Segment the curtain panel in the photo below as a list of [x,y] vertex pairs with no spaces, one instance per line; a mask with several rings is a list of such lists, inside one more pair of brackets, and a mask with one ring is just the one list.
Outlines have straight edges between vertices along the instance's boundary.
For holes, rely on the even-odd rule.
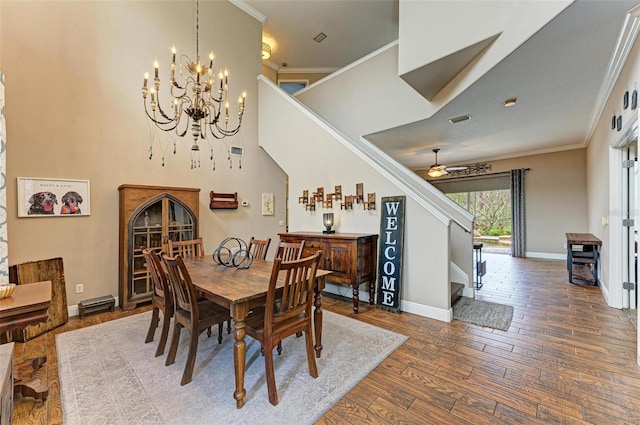
[[511,253],[513,257],[525,257],[525,206],[524,181],[525,169],[515,169],[510,171],[511,183],[511,198],[512,206],[511,211],[512,233],[512,238]]

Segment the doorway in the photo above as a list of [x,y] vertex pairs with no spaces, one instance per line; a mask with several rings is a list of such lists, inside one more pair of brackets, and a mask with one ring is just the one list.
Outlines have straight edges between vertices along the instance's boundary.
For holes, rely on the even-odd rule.
[[511,197],[510,190],[504,189],[497,190],[488,190],[469,192],[447,193],[446,196],[471,213],[475,215],[475,226],[473,238],[474,243],[482,243],[482,248],[483,252],[487,252],[503,254],[511,254],[511,233],[512,229],[511,218]]
[[512,249],[511,244],[513,231],[512,214],[511,181],[510,172],[490,174],[479,176],[455,178],[432,181],[430,183],[463,208],[475,215],[474,243],[483,243],[482,252],[502,253],[512,255]]
[[610,264],[609,273],[610,290],[609,295],[609,304],[614,307],[628,309],[637,309],[637,260],[638,192],[638,167],[637,163],[638,137],[638,122],[636,117],[615,142],[611,143],[611,148],[609,152],[610,184],[609,194],[610,202],[609,217],[602,223],[609,225],[610,250],[609,257]]

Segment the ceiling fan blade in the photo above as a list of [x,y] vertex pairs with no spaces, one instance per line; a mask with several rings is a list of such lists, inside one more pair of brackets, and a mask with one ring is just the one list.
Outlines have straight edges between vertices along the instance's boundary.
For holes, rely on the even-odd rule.
[[430,170],[445,171],[447,170],[447,167],[444,165],[439,164],[435,164],[430,167]]
[[460,171],[465,170],[469,168],[468,166],[456,166],[452,167],[446,167],[446,170],[449,171]]

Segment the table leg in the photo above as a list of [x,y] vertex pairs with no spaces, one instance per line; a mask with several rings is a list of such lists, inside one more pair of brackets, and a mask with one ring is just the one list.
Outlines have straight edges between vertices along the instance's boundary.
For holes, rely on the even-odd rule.
[[354,313],[357,314],[359,310],[359,285],[354,283],[352,286],[353,290],[352,289],[353,309]]
[[323,319],[322,302],[322,297],[321,293],[324,288],[325,284],[325,277],[320,277],[322,278],[317,278],[317,282],[314,288],[314,323],[315,341],[315,345],[316,357],[319,358],[321,357],[322,345],[322,323]]
[[572,278],[573,259],[572,250],[572,244],[567,243],[567,265],[569,281],[571,283],[573,283]]
[[244,381],[246,354],[245,331],[245,320],[248,313],[248,304],[240,304],[232,306],[231,311],[231,315],[234,321],[234,337],[235,341],[234,346],[234,369],[235,373],[236,389],[234,393],[234,398],[236,401],[238,410],[244,406],[244,398],[246,394],[246,390],[244,388]]
[[369,283],[369,303],[370,305],[374,305],[375,295],[375,275],[374,277]]
[[49,387],[41,383],[40,379],[34,377],[35,372],[47,361],[47,356],[41,356],[20,362],[14,366],[14,393],[16,394],[20,393],[24,397],[32,397],[39,400],[46,400],[49,393]]

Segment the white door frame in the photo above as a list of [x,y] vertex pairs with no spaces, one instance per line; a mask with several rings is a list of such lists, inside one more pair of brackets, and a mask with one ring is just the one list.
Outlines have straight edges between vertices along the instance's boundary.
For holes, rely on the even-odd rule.
[[[626,188],[626,183],[622,180],[626,172],[621,165],[624,158],[624,148],[638,142],[638,117],[639,113],[634,114],[633,118],[626,126],[619,138],[612,142],[609,151],[609,211],[608,215],[609,229],[609,291],[608,295],[609,305],[615,308],[628,308],[628,301],[624,295],[623,283],[627,277],[625,272],[629,259],[627,255],[629,247],[625,246],[628,242],[624,236],[622,221],[626,207],[623,192]],[[638,181],[634,186],[638,188]],[[635,198],[637,199],[637,192]]]

